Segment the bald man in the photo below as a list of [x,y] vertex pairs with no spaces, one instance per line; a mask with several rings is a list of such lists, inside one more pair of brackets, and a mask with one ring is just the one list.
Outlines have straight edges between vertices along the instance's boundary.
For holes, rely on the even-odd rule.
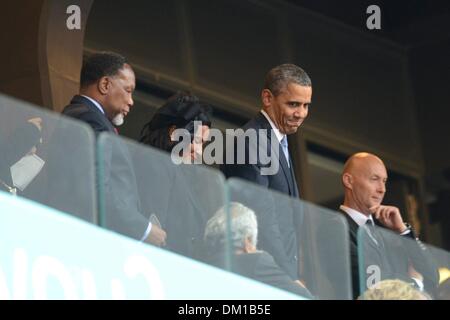
[[[373,154],[361,152],[353,155],[346,162],[342,176],[342,182],[345,194],[344,204],[339,207],[346,218],[349,225],[353,291],[355,297],[360,293],[358,268],[357,233],[359,226],[368,226],[367,238],[363,247],[365,254],[366,282],[363,286],[367,286],[367,282],[392,278],[402,279],[409,282],[420,289],[434,290],[437,284],[438,278],[437,269],[429,252],[426,248],[418,239],[409,224],[405,223],[397,207],[382,204],[386,189],[386,184],[388,177],[386,168],[382,160]],[[393,244],[398,244],[395,234],[412,239],[411,246],[397,247]],[[373,269],[367,267],[374,265],[380,266],[380,279],[374,279]],[[377,231],[378,227],[383,228],[395,233],[391,235],[387,233]],[[402,241],[403,245],[410,242]]]

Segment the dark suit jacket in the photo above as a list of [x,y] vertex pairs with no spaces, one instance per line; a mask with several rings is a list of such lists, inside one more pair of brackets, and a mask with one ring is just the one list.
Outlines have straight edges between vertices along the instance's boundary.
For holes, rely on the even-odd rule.
[[[163,229],[167,232],[166,249],[173,251],[197,260],[202,255],[203,245],[203,237],[206,223],[211,214],[215,212],[222,203],[214,200],[221,189],[206,190],[204,182],[206,172],[199,171],[200,167],[192,165],[183,165],[179,166],[161,161],[158,165],[145,163],[147,170],[139,170],[144,173],[138,179],[143,207],[149,212],[156,214]],[[206,183],[208,187],[214,186]],[[164,161],[170,162],[169,158]]]
[[[310,299],[314,298],[308,290],[295,283],[275,262],[272,256],[266,252],[262,251],[258,251],[258,252],[246,254],[234,254],[232,257],[232,262],[231,271],[245,277],[253,279],[278,288],[284,290],[288,291],[306,298]],[[221,268],[225,269],[225,254],[223,253],[217,253],[205,261],[209,263]]]
[[[412,232],[403,236],[375,230],[374,233],[376,240],[382,242],[382,246],[378,245],[369,238],[365,238],[364,243],[361,247],[364,253],[364,262],[366,270],[369,265],[376,265],[380,267],[381,275],[380,280],[391,279],[399,279],[411,283],[412,281],[408,274],[408,268],[409,262],[424,278],[424,283],[425,289],[429,292],[433,292],[438,283],[438,277],[437,268],[429,251],[419,240],[415,238]],[[359,227],[357,223],[346,213],[341,211],[347,220],[349,228],[349,230],[353,293],[355,299],[363,292],[360,292],[360,277],[358,247],[358,239],[357,235]],[[375,229],[381,228],[387,230],[375,220],[376,225]],[[411,241],[403,240],[402,237],[411,239]],[[370,270],[366,276],[370,277]]]
[[79,95],[75,95],[72,99],[69,105],[65,107],[61,114],[80,120],[90,125],[97,135],[101,132],[108,132],[115,133],[115,129],[113,125],[107,117],[88,99]]
[[[102,157],[101,168],[97,168],[103,173],[103,186],[104,193],[100,195],[104,203],[105,209],[105,214],[99,221],[105,226],[110,229],[139,240],[142,238],[148,225],[148,217],[141,213],[141,207],[135,174],[132,159],[129,151],[126,145],[120,139],[112,139],[96,147],[100,150]],[[107,117],[89,100],[84,97],[78,96],[74,96],[70,104],[64,108],[62,114],[82,121],[90,125],[97,135],[103,132],[116,133],[115,128]]]
[[[255,195],[250,195],[249,199],[245,199],[245,194],[241,194],[241,199],[231,199],[235,201],[239,201],[253,209],[257,215],[258,219],[258,244],[261,249],[266,251],[273,256],[278,265],[293,279],[298,279],[298,248],[295,223],[299,223],[292,209],[286,201],[277,202],[272,198],[265,196],[255,198]],[[299,195],[292,164],[289,167],[280,145],[277,140],[275,144],[278,151],[278,156],[274,160],[279,162],[279,169],[277,173],[273,175],[261,175],[261,169],[265,166],[261,163],[256,145],[251,145],[246,139],[245,148],[245,164],[237,164],[237,152],[235,152],[234,164],[224,164],[221,169],[227,178],[236,177],[244,179],[255,183],[263,187],[294,197],[298,197]],[[267,153],[270,157],[274,152],[271,148],[271,135],[272,129],[269,123],[262,113],[258,113],[258,115],[247,123],[242,130],[254,129],[258,132],[261,128],[267,130]],[[258,153],[257,164],[251,164],[250,151]]]
[[[11,176],[10,167],[27,154],[33,146],[37,145],[41,136],[39,129],[35,125],[25,122],[18,125],[18,127],[12,131],[12,133],[5,137],[0,135],[0,179],[5,183],[11,187],[14,185]],[[0,183],[0,190],[9,191],[4,185]]]

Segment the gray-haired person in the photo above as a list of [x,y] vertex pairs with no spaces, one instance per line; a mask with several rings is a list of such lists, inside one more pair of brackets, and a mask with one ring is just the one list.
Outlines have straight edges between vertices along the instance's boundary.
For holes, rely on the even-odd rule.
[[231,239],[227,240],[227,216],[225,208],[221,208],[207,221],[204,237],[207,255],[206,262],[225,269],[225,255],[226,241],[230,241],[230,246],[233,253],[231,270],[241,275],[302,296],[309,299],[313,298],[310,292],[298,281],[293,281],[276,263],[271,255],[266,252],[257,249],[258,228],[256,215],[251,209],[237,202],[232,202],[229,207],[231,221],[230,225]]

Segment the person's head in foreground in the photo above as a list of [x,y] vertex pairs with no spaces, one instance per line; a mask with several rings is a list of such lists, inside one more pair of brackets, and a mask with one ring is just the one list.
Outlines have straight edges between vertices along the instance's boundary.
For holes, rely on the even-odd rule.
[[413,286],[406,282],[399,280],[395,279],[393,280],[384,280],[377,283],[366,291],[366,292],[357,299],[361,300],[430,300],[428,295],[417,290]]
[[[254,211],[240,203],[233,202],[229,205],[229,209],[231,220],[230,226],[231,236],[231,242],[235,254],[250,253],[256,252],[257,240],[257,220]],[[227,215],[225,206],[217,211],[213,217],[208,220],[205,231],[204,239],[208,249],[212,251],[224,249],[227,238]]]

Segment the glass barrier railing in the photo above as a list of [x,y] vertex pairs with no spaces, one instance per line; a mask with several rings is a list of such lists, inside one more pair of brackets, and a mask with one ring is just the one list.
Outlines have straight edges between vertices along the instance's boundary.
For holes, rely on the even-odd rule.
[[94,136],[89,127],[83,124],[33,106],[27,103],[0,94],[0,190],[19,196],[27,198],[73,215],[86,221],[95,223],[97,214],[94,155],[95,145]]
[[[98,141],[100,213],[100,221],[102,226],[135,239],[140,240],[197,260],[203,260],[205,256],[203,239],[206,222],[217,210],[225,206],[225,183],[223,175],[218,171],[202,165],[177,165],[173,163],[169,154],[153,148],[107,133],[102,133],[99,137]],[[167,239],[162,236],[165,232]]]
[[357,298],[370,289],[376,289],[375,295],[381,294],[383,288],[378,286],[387,282],[389,297],[396,293],[395,288],[402,281],[421,294],[422,298],[449,299],[450,273],[450,252],[423,244],[407,234],[400,236],[384,228],[372,227],[352,228],[341,213],[331,211],[238,179],[225,180],[220,172],[202,165],[176,165],[168,153],[107,133],[102,133],[97,140],[89,126],[0,94],[0,192],[30,199],[127,236],[218,267],[296,294],[306,299],[344,299]]
[[[180,300],[221,300],[278,299],[296,299],[296,296],[212,267],[203,263],[150,246],[142,245],[138,242],[101,229],[52,209],[24,199],[11,197],[6,193],[0,192],[0,231],[1,239],[0,262],[0,300],[23,300],[27,299],[46,300],[62,299],[103,300],[143,299],[148,300],[173,299]],[[242,313],[239,305],[234,305],[238,308],[234,313]],[[186,306],[184,315],[192,315]],[[226,310],[223,314],[231,314],[231,310]],[[213,319],[214,310],[210,314]]]
[[[426,245],[416,238],[414,231],[408,230],[401,235],[383,227],[365,225],[358,228],[358,251],[359,283],[360,290],[359,295],[361,299],[415,300],[420,299],[436,299],[443,296],[442,291],[449,290],[449,281],[445,286],[444,282],[450,270],[450,253],[443,250]],[[442,287],[438,285],[441,281]],[[441,279],[438,278],[441,272]]]
[[[328,210],[305,202],[261,187],[239,179],[231,179],[227,181],[229,200],[229,226],[232,236],[230,243],[233,252],[231,266],[234,271],[310,299],[350,299],[352,295],[350,277],[350,266],[348,232],[346,223],[340,214]],[[252,220],[252,213],[248,213],[249,209],[256,216],[257,224],[257,243],[254,237],[255,224]]]

